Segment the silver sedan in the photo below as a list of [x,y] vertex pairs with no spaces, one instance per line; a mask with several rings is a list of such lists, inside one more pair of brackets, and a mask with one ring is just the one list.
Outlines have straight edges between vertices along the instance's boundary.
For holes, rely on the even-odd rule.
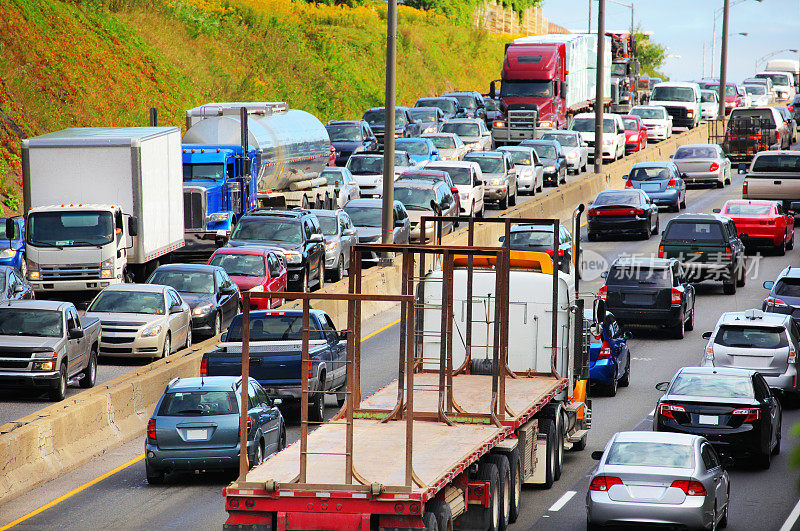
[[692,529],[714,529],[727,525],[729,508],[729,477],[722,460],[708,441],[702,436],[674,433],[634,431],[616,433],[608,443],[604,451],[593,452],[592,457],[601,461],[592,475],[586,499],[587,517],[587,528],[605,525],[653,524],[686,527]]
[[731,182],[731,162],[718,144],[694,144],[680,146],[671,158],[683,176],[684,181],[688,184],[696,183],[713,184],[720,188]]

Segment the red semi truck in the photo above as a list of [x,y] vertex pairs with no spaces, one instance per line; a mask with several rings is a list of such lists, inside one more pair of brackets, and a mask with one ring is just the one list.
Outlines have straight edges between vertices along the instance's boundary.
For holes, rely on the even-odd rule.
[[[348,356],[347,399],[338,416],[309,433],[306,410],[301,403],[301,439],[248,471],[243,465],[239,479],[223,490],[228,517],[224,529],[316,530],[441,529],[501,529],[517,519],[522,509],[521,488],[527,482],[549,487],[560,476],[564,449],[584,449],[591,420],[591,404],[585,397],[588,369],[582,301],[575,299],[575,277],[554,269],[548,254],[513,251],[496,247],[408,246],[355,246],[353,251],[398,252],[402,253],[402,295],[360,295],[360,262],[355,259],[349,294],[296,294],[303,301],[306,327],[311,299],[340,297],[348,306]],[[386,299],[402,303],[397,379],[367,398],[360,397],[360,301]],[[440,265],[421,278],[416,271],[426,271],[425,258]],[[309,338],[306,333],[302,350],[307,358]],[[552,224],[558,235],[558,220],[535,220]],[[307,380],[303,382],[304,402],[309,393]],[[511,222],[504,221],[507,241]],[[574,220],[579,228],[580,207]]]

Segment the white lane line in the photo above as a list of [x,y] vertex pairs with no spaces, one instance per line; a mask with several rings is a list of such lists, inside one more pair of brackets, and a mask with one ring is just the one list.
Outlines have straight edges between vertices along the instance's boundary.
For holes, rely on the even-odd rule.
[[653,417],[655,413],[655,409],[653,409],[648,415],[649,417]]
[[563,508],[572,498],[576,493],[576,491],[566,491],[559,500],[556,501],[549,509],[550,512],[556,512]]
[[800,501],[798,501],[790,514],[780,529],[780,531],[791,531],[797,522],[800,517]]

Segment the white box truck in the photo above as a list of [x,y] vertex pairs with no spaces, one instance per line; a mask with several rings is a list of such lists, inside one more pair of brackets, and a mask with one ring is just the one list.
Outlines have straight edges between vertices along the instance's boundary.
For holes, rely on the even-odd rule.
[[172,252],[184,245],[181,145],[180,129],[176,127],[132,127],[128,128],[72,128],[22,140],[24,205],[26,217],[26,253],[28,279],[36,291],[97,291],[111,284],[141,280]]

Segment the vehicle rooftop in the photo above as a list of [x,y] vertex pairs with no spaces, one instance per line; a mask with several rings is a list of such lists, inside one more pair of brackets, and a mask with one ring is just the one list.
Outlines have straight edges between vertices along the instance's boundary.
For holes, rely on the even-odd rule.
[[677,373],[696,374],[703,374],[710,375],[714,374],[740,376],[751,376],[758,371],[750,369],[726,367],[682,367]]
[[1,307],[22,308],[38,310],[62,310],[71,305],[71,303],[56,301],[34,300],[16,300],[14,301],[9,301],[2,303]]
[[205,377],[196,377],[180,378],[169,386],[167,392],[177,392],[198,390],[209,391],[228,391],[235,390],[237,383],[241,380],[241,376],[207,376]]
[[683,213],[671,219],[669,223],[676,221],[713,221],[726,222],[730,221],[730,218],[723,216],[715,214],[695,213]]
[[310,209],[310,212],[314,213],[318,217],[335,217],[342,209],[331,210],[323,209]]
[[497,151],[471,151],[464,156],[467,157],[488,157],[495,158],[502,157],[504,153]]
[[669,432],[637,431],[628,431],[624,432],[619,432],[615,434],[615,442],[658,442],[684,444],[689,445],[699,441],[703,437],[697,435]]
[[621,267],[625,267],[646,266],[652,268],[669,268],[677,259],[664,258],[636,257],[622,257],[617,259],[612,263],[612,267],[618,266]]
[[447,167],[455,167],[468,168],[477,166],[477,163],[473,161],[467,161],[461,160],[457,161],[449,160],[442,160],[438,161],[434,161],[425,166],[426,168]]
[[382,208],[382,198],[356,198],[358,199],[353,199],[347,202],[344,206],[345,210],[348,207],[377,208]]
[[232,254],[255,255],[265,255],[274,250],[275,249],[265,246],[242,246],[238,247],[222,247],[216,250],[214,254]]
[[640,162],[634,163],[631,167],[631,169],[638,168],[658,167],[663,168],[667,167],[672,163],[665,161],[651,161],[649,162]]
[[222,268],[212,265],[202,264],[198,264],[178,263],[176,264],[166,264],[162,265],[157,268],[159,270],[182,271],[190,271],[207,272],[211,272],[215,270],[221,270]]
[[159,293],[169,288],[168,286],[157,284],[113,284],[103,289],[103,291],[116,291],[139,292],[154,292]]
[[[730,325],[748,326],[761,325],[781,325],[792,316],[785,314],[779,314],[768,312],[747,310],[743,311],[725,312],[719,317],[719,324]],[[748,317],[747,313],[756,313],[754,318]]]

